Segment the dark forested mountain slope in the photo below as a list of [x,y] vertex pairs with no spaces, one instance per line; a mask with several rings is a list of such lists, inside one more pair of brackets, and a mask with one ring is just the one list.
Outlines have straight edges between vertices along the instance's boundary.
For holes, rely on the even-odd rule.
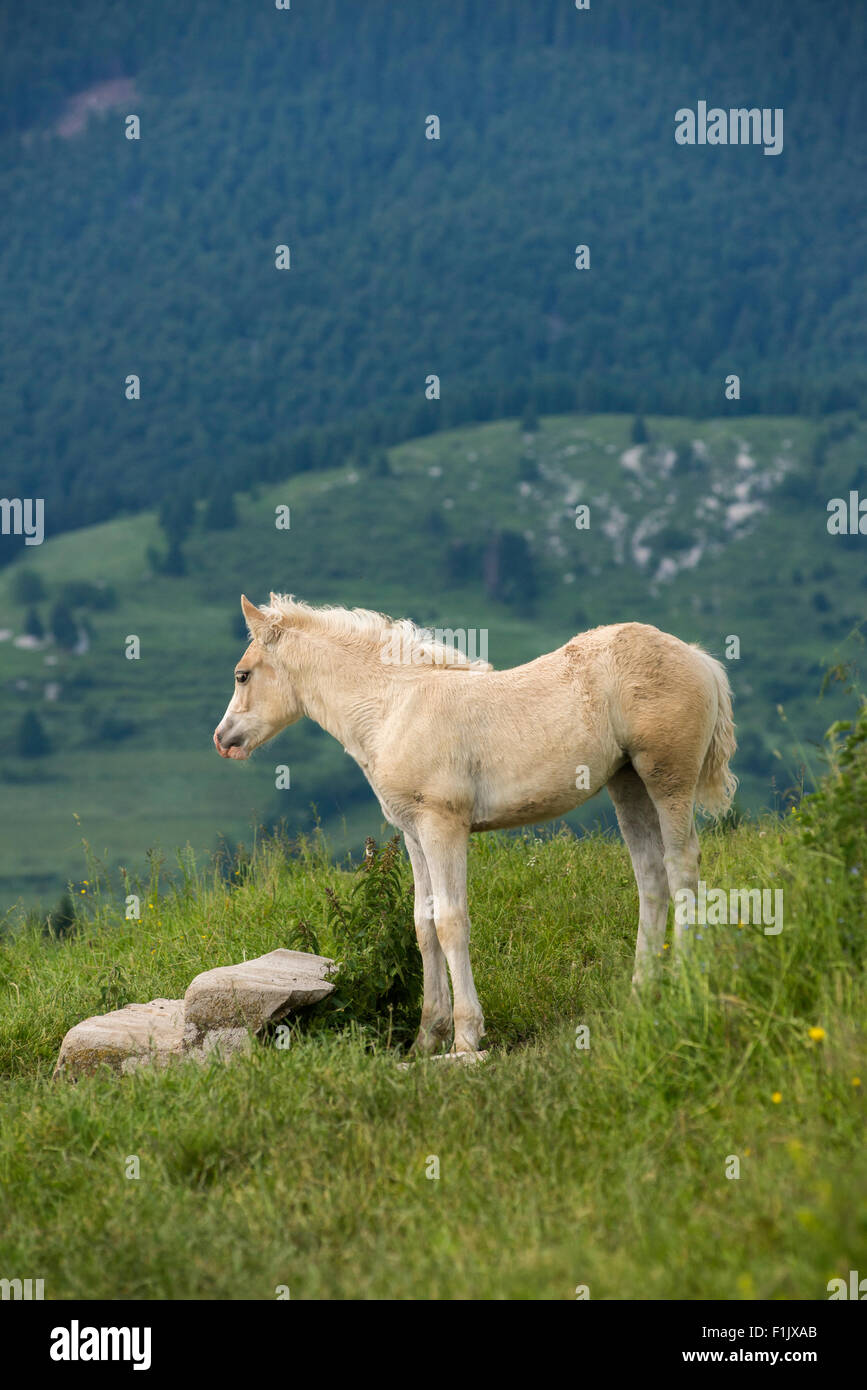
[[[4,494],[45,496],[49,534],[182,494],[343,462],[353,452],[464,420],[521,412],[529,390],[544,410],[618,409],[691,414],[847,409],[862,403],[866,360],[864,6],[776,0],[755,4],[607,0],[580,12],[567,0],[473,0],[429,6],[348,0],[297,0],[287,12],[265,4],[149,1],[146,8],[83,0],[69,7],[33,0],[0,16],[1,291],[4,319],[0,359]],[[757,147],[680,147],[674,139],[676,109],[700,102],[784,109],[784,150],[774,157]],[[743,399],[725,406],[723,378],[739,373]],[[301,430],[347,421],[338,436],[298,435]],[[424,400],[427,374],[441,376],[442,400]],[[141,377],[141,400],[124,399],[127,375]],[[291,270],[275,269],[276,245],[291,247]],[[575,270],[577,244],[591,247],[590,270]],[[124,118],[139,115],[141,139],[125,139]],[[440,117],[441,139],[425,139],[425,117]],[[86,120],[87,95],[110,108]]]

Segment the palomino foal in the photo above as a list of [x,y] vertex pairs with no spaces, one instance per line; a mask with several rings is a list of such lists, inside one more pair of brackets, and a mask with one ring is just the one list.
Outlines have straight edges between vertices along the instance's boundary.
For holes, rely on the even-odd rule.
[[[699,849],[693,814],[696,803],[717,814],[729,805],[737,782],[728,765],[735,748],[730,690],[724,668],[707,653],[651,626],[631,622],[596,628],[523,666],[496,672],[485,662],[471,662],[406,621],[396,622],[367,610],[318,609],[275,594],[262,610],[241,597],[252,641],[235,669],[235,692],[213,737],[219,755],[239,760],[305,714],[338,739],[369,780],[386,819],[403,832],[414,875],[416,931],[423,961],[424,997],[417,1049],[434,1052],[454,1038],[454,1051],[476,1051],[485,1028],[470,966],[466,866],[470,832],[519,826],[563,815],[607,786],[633,863],[640,905],[634,984],[639,985],[662,948],[670,896],[685,888],[697,893]],[[676,948],[683,932],[676,923]]]

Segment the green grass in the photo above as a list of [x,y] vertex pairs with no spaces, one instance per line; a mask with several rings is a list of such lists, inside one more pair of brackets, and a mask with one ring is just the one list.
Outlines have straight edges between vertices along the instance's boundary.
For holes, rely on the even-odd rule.
[[[400,1071],[399,1056],[357,1032],[296,1037],[288,1051],[261,1044],[233,1061],[52,1084],[50,1073],[64,1031],[80,1018],[132,1000],[179,995],[195,972],[288,944],[299,917],[314,924],[327,949],[325,888],[346,880],[318,844],[290,856],[266,842],[230,886],[183,859],[174,886],[152,879],[140,923],[129,922],[95,873],[83,898],[91,907],[71,936],[56,943],[23,928],[0,946],[0,1052],[4,1120],[0,1137],[0,1268],[5,1276],[44,1277],[46,1297],[268,1299],[287,1284],[293,1298],[571,1299],[582,1283],[594,1298],[823,1299],[828,1279],[865,1266],[867,1225],[863,1172],[865,1053],[865,918],[862,881],[832,851],[807,848],[795,824],[769,820],[704,833],[702,875],[711,885],[783,887],[786,925],[778,937],[754,927],[706,927],[681,972],[664,956],[660,981],[639,1005],[628,998],[638,901],[626,850],[609,836],[483,836],[473,842],[470,867],[473,964],[488,1026],[489,1061],[473,1069],[426,1061]],[[578,1024],[589,1025],[589,1050],[575,1048]],[[140,1158],[140,1179],[124,1177],[130,1155]],[[740,1159],[740,1179],[724,1176],[731,1155]],[[439,1160],[439,1180],[425,1177],[433,1155]]]

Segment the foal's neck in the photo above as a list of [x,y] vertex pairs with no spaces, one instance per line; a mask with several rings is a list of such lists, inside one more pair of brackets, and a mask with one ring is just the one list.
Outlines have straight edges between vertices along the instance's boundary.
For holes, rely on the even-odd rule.
[[312,658],[302,670],[292,670],[292,679],[296,683],[305,714],[333,736],[362,767],[366,767],[372,757],[374,736],[383,719],[391,687],[379,648],[318,635],[315,643],[311,642]]

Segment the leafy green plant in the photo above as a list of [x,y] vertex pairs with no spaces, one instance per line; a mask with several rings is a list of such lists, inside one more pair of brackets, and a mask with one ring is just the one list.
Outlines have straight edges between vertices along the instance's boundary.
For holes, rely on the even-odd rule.
[[118,1009],[126,1005],[130,1001],[133,991],[126,972],[121,965],[115,963],[106,970],[98,981],[99,999],[100,1009],[106,1012]]
[[[327,910],[325,932],[337,964],[333,978],[335,988],[330,996],[298,1019],[304,1030],[339,1029],[352,1025],[389,1045],[410,1043],[417,1028],[422,981],[422,964],[414,932],[412,890],[406,865],[401,856],[399,836],[394,836],[382,847],[368,837],[364,855],[348,893],[342,897],[332,888],[326,888]],[[320,951],[320,937],[307,922],[298,922],[292,944],[301,949]]]
[[846,869],[853,873],[862,869],[867,851],[867,830],[865,826],[865,808],[867,804],[867,699],[863,699],[855,721],[836,721],[825,734],[829,771],[816,791],[804,798],[796,814],[803,829],[805,844],[840,857]]
[[68,888],[63,894],[54,910],[40,921],[38,914],[34,914],[34,921],[39,922],[42,930],[46,936],[56,939],[62,939],[74,930],[76,922],[75,906]]

